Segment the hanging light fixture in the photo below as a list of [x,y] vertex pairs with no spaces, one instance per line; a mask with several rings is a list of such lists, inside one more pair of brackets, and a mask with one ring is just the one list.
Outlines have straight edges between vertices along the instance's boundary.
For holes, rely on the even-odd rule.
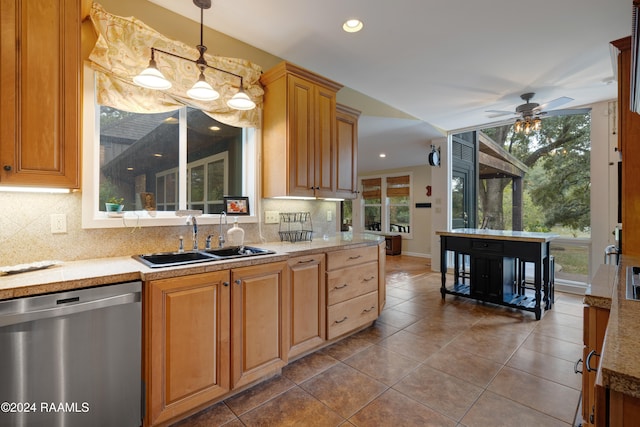
[[206,80],[205,71],[208,68],[234,76],[238,78],[240,82],[238,91],[232,98],[227,101],[227,105],[231,108],[239,110],[250,110],[256,107],[255,102],[245,93],[243,85],[243,77],[225,70],[209,65],[206,61],[204,57],[207,48],[203,43],[203,10],[211,8],[211,0],[193,0],[193,2],[201,11],[200,34],[200,44],[196,46],[199,53],[199,58],[194,60],[180,56],[179,55],[151,47],[151,56],[148,67],[139,74],[133,78],[134,83],[145,88],[157,90],[166,90],[172,87],[171,82],[164,77],[157,67],[155,59],[155,52],[160,52],[164,54],[195,63],[200,72],[198,79],[195,83],[192,88],[187,91],[187,95],[191,98],[200,101],[212,101],[218,99],[220,95]]
[[514,129],[516,133],[520,133],[524,132],[527,136],[531,131],[536,131],[540,130],[541,126],[541,119],[538,117],[534,117],[530,115],[526,115],[521,119],[517,119],[514,125]]

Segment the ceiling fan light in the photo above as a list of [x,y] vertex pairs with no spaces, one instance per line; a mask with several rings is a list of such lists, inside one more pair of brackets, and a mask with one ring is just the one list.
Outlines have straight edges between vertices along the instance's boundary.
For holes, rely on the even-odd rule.
[[533,129],[536,131],[540,130],[541,126],[541,119],[539,118],[535,118],[533,121]]
[[525,123],[524,128],[524,133],[528,135],[531,131],[532,127],[531,126],[531,122],[527,120]]
[[145,69],[138,75],[133,78],[134,83],[139,86],[149,89],[158,90],[166,90],[172,87],[171,82],[167,80],[161,72],[157,69],[156,64],[154,59],[151,59],[147,68]]
[[208,84],[205,79],[203,73],[201,73],[199,78],[192,88],[187,91],[187,94],[190,98],[201,101],[211,101],[215,100],[219,98],[219,93]]
[[231,108],[238,110],[250,110],[255,108],[256,106],[255,102],[245,93],[242,87],[238,91],[232,98],[227,101],[227,105]]
[[518,133],[522,131],[522,122],[519,118],[514,124],[515,132]]

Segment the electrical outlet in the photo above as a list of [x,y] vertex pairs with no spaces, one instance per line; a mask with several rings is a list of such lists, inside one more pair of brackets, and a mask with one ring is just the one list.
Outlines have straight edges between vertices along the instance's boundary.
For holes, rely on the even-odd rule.
[[279,212],[277,211],[265,211],[265,222],[266,224],[273,223],[279,223]]
[[67,223],[66,214],[50,214],[51,222],[51,233],[56,234],[67,233]]
[[331,210],[327,210],[327,220],[328,222],[332,221],[333,218],[333,214]]

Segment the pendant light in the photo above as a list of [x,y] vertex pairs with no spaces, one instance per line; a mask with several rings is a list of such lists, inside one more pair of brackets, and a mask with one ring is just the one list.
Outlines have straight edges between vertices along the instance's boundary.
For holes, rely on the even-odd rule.
[[160,52],[164,54],[195,63],[200,72],[197,80],[191,89],[187,90],[187,96],[198,101],[213,101],[219,98],[220,94],[206,81],[205,70],[212,69],[238,78],[240,82],[238,91],[226,104],[231,108],[239,110],[250,110],[256,107],[255,102],[245,93],[243,85],[243,77],[232,72],[208,65],[204,56],[207,48],[203,43],[203,10],[211,8],[211,0],[193,0],[193,2],[200,10],[200,44],[196,46],[199,53],[198,59],[194,60],[180,56],[179,55],[151,47],[151,56],[148,67],[139,74],[133,78],[134,83],[145,88],[156,90],[166,90],[172,87],[172,83],[164,77],[157,67],[155,59],[155,52]]

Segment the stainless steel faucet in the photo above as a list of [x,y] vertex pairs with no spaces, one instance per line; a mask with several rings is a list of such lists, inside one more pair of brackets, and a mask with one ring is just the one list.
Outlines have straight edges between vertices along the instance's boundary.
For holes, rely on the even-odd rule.
[[193,215],[189,215],[187,218],[187,225],[192,225],[193,227],[193,250],[197,250],[198,248],[198,227],[196,217]]
[[222,227],[222,220],[223,216],[225,220],[225,225],[228,225],[226,213],[227,212],[223,211],[220,214],[220,220],[219,239],[218,237],[219,243],[219,248],[220,248],[224,247],[225,239],[224,240],[224,235]]

